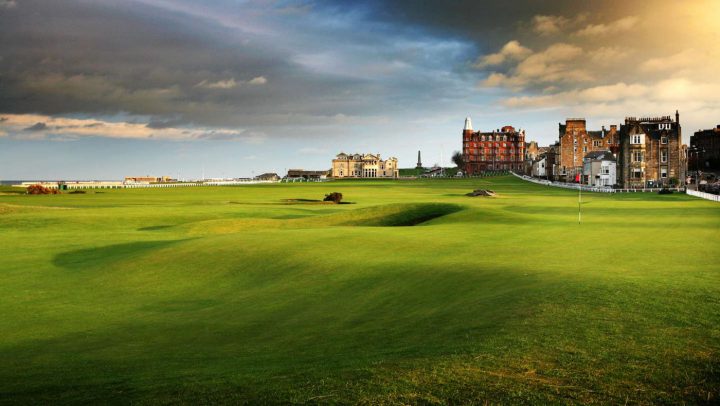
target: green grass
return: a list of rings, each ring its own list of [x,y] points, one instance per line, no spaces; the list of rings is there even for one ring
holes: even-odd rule
[[[473,403],[718,403],[720,391],[720,205],[680,194],[583,194],[583,224],[577,222],[577,194],[527,183],[508,177],[466,180],[366,181],[195,188],[108,190],[82,195],[0,195],[0,404],[61,403],[252,403],[468,404]],[[333,205],[284,201],[288,199],[318,199],[335,190],[355,204]],[[478,187],[498,192],[497,198],[463,196]]]

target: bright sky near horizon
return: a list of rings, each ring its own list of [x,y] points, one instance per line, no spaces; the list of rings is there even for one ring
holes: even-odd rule
[[[569,117],[585,117],[591,130],[622,122],[625,116],[671,115],[679,108],[685,143],[694,130],[720,125],[720,2],[712,0],[679,1],[457,1],[453,2],[375,1],[356,2],[219,0],[199,3],[191,0],[61,0],[0,0],[0,179],[117,179],[127,175],[169,175],[183,178],[252,176],[264,172],[284,173],[289,168],[326,169],[337,152],[369,152],[398,157],[402,167],[413,167],[419,149],[427,166],[443,160],[446,165],[452,152],[459,149],[464,118],[470,116],[476,130],[492,130],[509,124],[526,130],[528,138],[546,145],[557,139],[557,124]]]

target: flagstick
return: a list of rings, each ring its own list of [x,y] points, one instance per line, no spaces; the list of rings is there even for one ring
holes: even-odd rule
[[[582,185],[580,183],[578,190],[579,191],[578,198],[578,223],[581,224],[581,189]]]

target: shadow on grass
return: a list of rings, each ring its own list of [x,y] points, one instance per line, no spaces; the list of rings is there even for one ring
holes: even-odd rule
[[[144,241],[111,245],[100,247],[83,249],[64,252],[56,255],[53,260],[54,265],[65,269],[76,270],[95,267],[101,265],[109,264],[143,255],[150,252],[167,247],[183,240],[162,240],[160,241]]]
[[[355,226],[369,226],[392,227],[416,226],[444,216],[458,212],[464,209],[462,206],[453,204],[429,203],[422,204],[397,204],[360,209],[338,215],[339,219],[338,225]],[[342,219],[344,216],[347,220]]]

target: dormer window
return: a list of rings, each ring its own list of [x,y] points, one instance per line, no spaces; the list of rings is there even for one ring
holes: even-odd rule
[[[661,139],[661,144],[668,144],[668,137],[666,136],[662,136]]]

